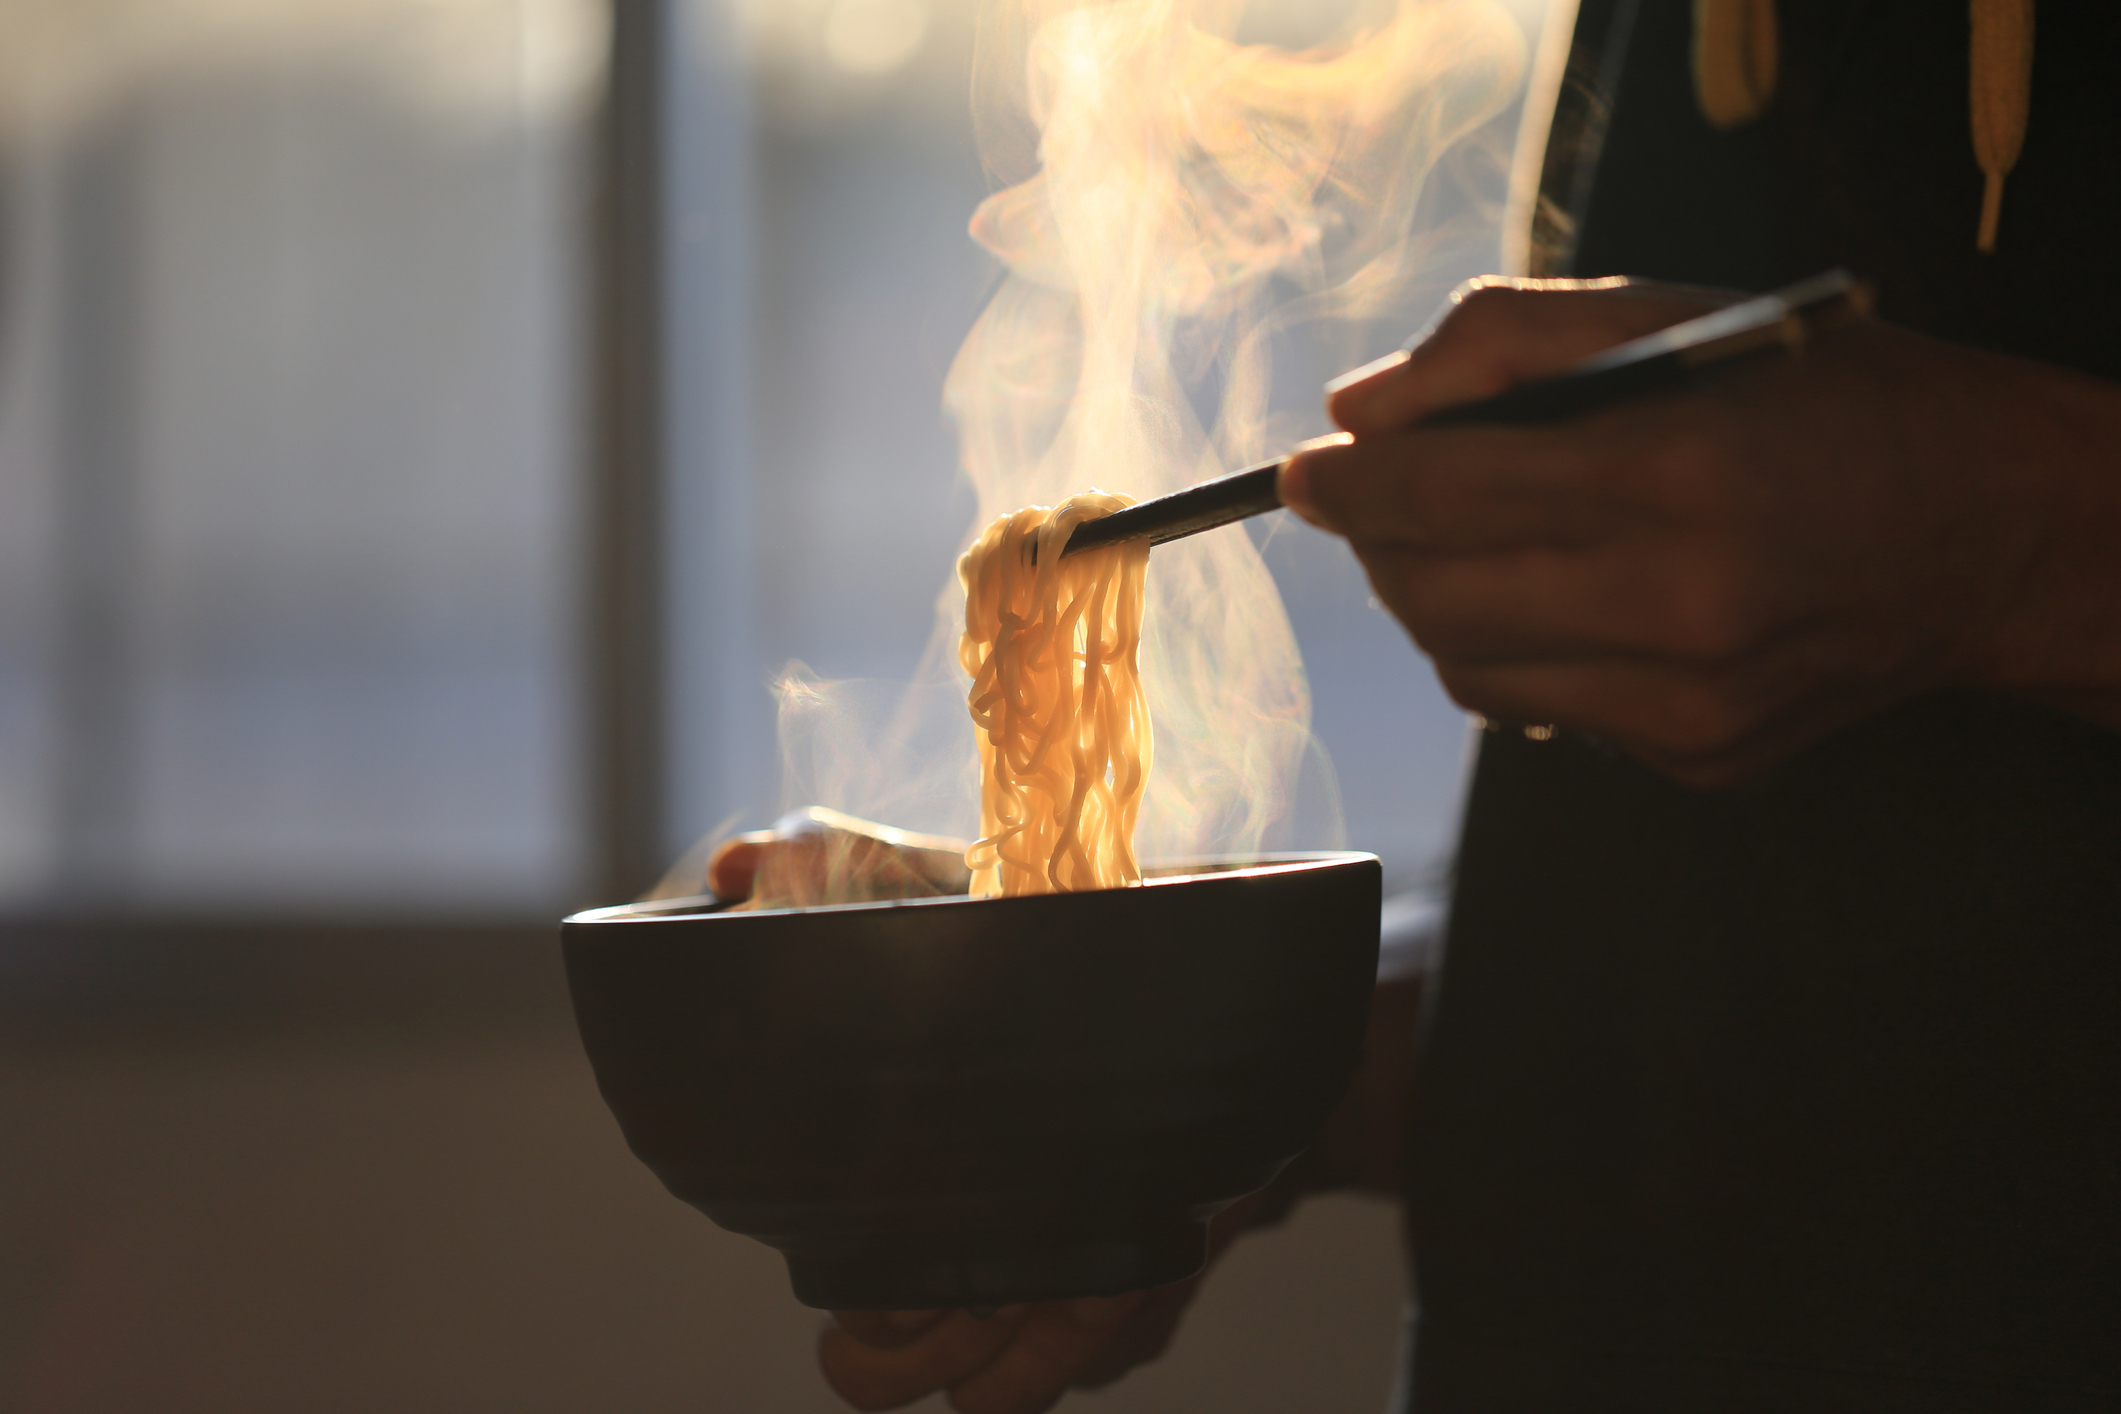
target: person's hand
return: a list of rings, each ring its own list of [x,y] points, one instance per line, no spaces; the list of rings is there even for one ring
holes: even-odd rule
[[[946,1388],[960,1414],[1030,1414],[1052,1407],[1069,1388],[1099,1388],[1163,1354],[1207,1271],[1193,1278],[1142,1293],[1008,1308],[983,1318],[964,1312],[837,1312],[820,1339],[820,1362],[830,1386],[858,1410],[889,1409]],[[1342,1098],[1308,1146],[1267,1189],[1241,1200],[1216,1216],[1209,1227],[1209,1267],[1245,1230],[1278,1222],[1304,1195],[1346,1187],[1396,1198],[1404,1186],[1408,1114],[1424,981],[1416,974],[1382,979],[1371,997],[1363,1057]]]
[[[816,806],[786,814],[771,830],[743,833],[722,842],[713,852],[705,868],[707,890],[724,903],[768,907],[852,902],[961,893],[969,889],[970,871],[964,863],[965,841],[909,832]]]
[[[970,1312],[835,1312],[820,1340],[819,1360],[826,1379],[837,1394],[857,1410],[889,1410],[947,1388],[951,1406],[965,1414],[1037,1414],[1052,1407],[1071,1388],[1096,1388],[1161,1353],[1195,1284],[1190,1282],[1148,1292],[1010,1307],[983,1317]]]
[[[857,1410],[894,1409],[943,1389],[959,1414],[1038,1414],[1053,1407],[1068,1390],[1101,1388],[1163,1353],[1206,1273],[1186,1281],[1121,1295],[1008,1307],[984,1317],[965,1311],[887,1312],[835,1311],[820,1340],[819,1363],[831,1388]],[[1210,1227],[1210,1264],[1252,1220],[1262,1195],[1254,1195],[1219,1214]]]
[[[2108,470],[2121,428],[2121,397],[2111,385],[2051,367],[1949,345],[1867,319],[1823,335],[1795,356],[1774,355],[1704,376],[1693,389],[1647,397],[1548,428],[1420,428],[1428,413],[1558,371],[1588,354],[1692,316],[1735,296],[1666,287],[1521,283],[1470,288],[1434,333],[1410,352],[1359,371],[1330,390],[1328,410],[1354,441],[1296,456],[1281,476],[1282,499],[1313,524],[1348,537],[1381,599],[1431,657],[1454,699],[1491,719],[1577,728],[1690,785],[1722,786],[1775,762],[1841,725],[1934,686],[1961,684],[2025,692],[2119,723],[2121,694],[2121,477]]]

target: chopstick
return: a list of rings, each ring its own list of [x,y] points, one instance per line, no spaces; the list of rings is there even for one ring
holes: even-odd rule
[[[1633,397],[1683,385],[1695,372],[1778,350],[1797,351],[1809,337],[1869,312],[1872,290],[1844,269],[1837,268],[1602,352],[1551,378],[1520,385],[1492,397],[1448,408],[1425,419],[1421,426],[1532,425],[1569,418]],[[1286,456],[1079,524],[1061,555],[1143,537],[1155,546],[1280,508],[1276,479]]]

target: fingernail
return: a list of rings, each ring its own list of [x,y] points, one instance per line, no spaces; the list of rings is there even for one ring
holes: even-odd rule
[[[1143,1299],[1143,1292],[1129,1292],[1117,1296],[1079,1298],[1068,1302],[1069,1318],[1078,1325],[1096,1327],[1115,1324],[1129,1316]]]
[[[1371,362],[1337,376],[1324,384],[1324,392],[1328,397],[1348,387],[1389,371],[1408,361],[1410,354],[1408,350],[1403,348],[1383,356]]]

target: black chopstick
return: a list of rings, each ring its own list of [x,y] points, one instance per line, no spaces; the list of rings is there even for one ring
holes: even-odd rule
[[[1601,352],[1550,379],[1520,385],[1492,397],[1446,409],[1424,420],[1423,426],[1484,425],[1530,425],[1569,418],[1633,397],[1681,385],[1697,371],[1780,349],[1796,350],[1811,336],[1869,311],[1871,290],[1845,270],[1838,268]],[[1287,456],[1139,504],[1077,526],[1061,555],[1142,537],[1157,545],[1280,508],[1276,477]]]

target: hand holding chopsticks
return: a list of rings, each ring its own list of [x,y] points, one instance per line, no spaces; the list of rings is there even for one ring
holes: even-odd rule
[[[1868,311],[1869,292],[1845,270],[1836,269],[1768,294],[1711,312],[1596,354],[1556,376],[1515,386],[1497,395],[1445,409],[1424,419],[1424,426],[1540,424],[1576,416],[1628,398],[1683,384],[1700,370],[1774,351],[1799,349],[1810,335]],[[1145,502],[1079,526],[1061,554],[1137,538],[1160,544],[1282,507],[1276,483],[1285,457]]]

